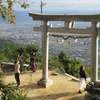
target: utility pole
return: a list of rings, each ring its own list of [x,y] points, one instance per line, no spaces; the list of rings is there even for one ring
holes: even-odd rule
[[[43,11],[42,7],[46,5],[47,5],[47,3],[43,3],[41,0],[41,6],[40,4],[41,12],[42,15]],[[41,23],[42,25],[42,20]]]

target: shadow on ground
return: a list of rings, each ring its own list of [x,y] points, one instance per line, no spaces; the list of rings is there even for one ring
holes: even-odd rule
[[[78,99],[82,100],[85,100],[85,96],[78,96],[80,97],[75,97],[69,100],[80,100]]]
[[[21,88],[30,88],[32,91],[32,89],[36,89],[43,88],[42,86],[37,85],[37,83],[30,84],[29,82],[29,84],[18,87]]]
[[[60,93],[47,95],[43,95],[30,98],[30,99],[35,100],[40,100],[38,99],[43,100],[47,100],[45,99],[50,100],[48,99],[53,100],[55,100],[59,98],[73,95],[78,94],[75,92],[70,92],[66,93]],[[73,98],[72,100],[74,100]],[[77,100],[76,98],[75,100]]]

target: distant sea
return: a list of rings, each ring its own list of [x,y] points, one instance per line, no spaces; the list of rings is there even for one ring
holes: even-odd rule
[[[100,14],[100,11],[96,11],[86,10],[80,10],[82,11],[78,10],[64,10],[62,11],[58,10],[54,10],[52,11],[43,11],[43,14]],[[33,18],[29,17],[28,13],[31,12],[40,13],[40,11],[17,11],[13,14],[17,16],[16,24],[17,23],[21,22],[19,23],[24,22],[29,22],[33,20],[31,19]],[[5,22],[0,16],[0,23],[5,23]]]
[[[17,11],[13,14],[17,17],[17,20],[14,22],[19,23],[28,23],[26,24],[31,23],[33,23],[32,26],[34,25],[35,27],[37,25],[38,26],[42,23],[39,21],[33,21],[32,17],[30,17],[28,13],[30,12],[39,13],[41,12],[39,11]],[[54,10],[52,11],[43,11],[43,14],[100,14],[100,11],[96,11],[86,10],[80,10],[82,11],[78,10],[64,10],[62,11],[58,10]],[[85,28],[90,27],[91,23],[92,22],[75,22],[75,28]],[[64,22],[58,21],[54,21],[50,22],[50,25],[53,25],[53,27],[57,27],[55,26],[59,27],[63,27],[64,26]],[[5,19],[4,21],[1,17],[0,20],[0,24],[5,23],[6,25]]]

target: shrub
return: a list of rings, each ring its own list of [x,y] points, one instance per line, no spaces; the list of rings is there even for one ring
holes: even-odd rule
[[[0,83],[2,83],[4,78],[4,73],[2,72],[0,72]]]
[[[25,90],[21,90],[17,88],[12,88],[11,85],[13,84],[3,85],[5,84],[0,84],[0,87],[2,90],[1,89],[2,93],[0,96],[1,99],[0,100],[31,100],[26,96],[28,95],[26,95],[28,91],[27,92],[25,88]],[[24,92],[24,96],[23,94]]]

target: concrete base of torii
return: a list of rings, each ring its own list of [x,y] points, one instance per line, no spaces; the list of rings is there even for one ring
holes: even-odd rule
[[[41,80],[37,81],[37,84],[45,88],[47,88],[53,84],[53,80],[47,79],[48,80],[40,79]]]

